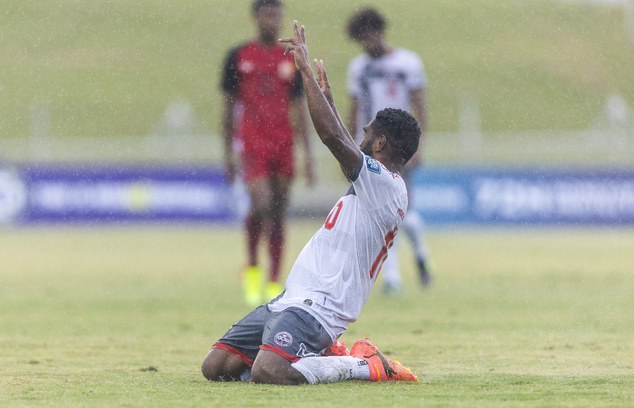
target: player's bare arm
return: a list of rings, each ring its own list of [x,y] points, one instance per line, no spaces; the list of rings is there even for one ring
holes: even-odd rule
[[[281,39],[281,43],[287,44],[286,53],[291,53],[294,57],[297,70],[301,73],[303,79],[309,111],[316,131],[321,140],[336,158],[347,176],[353,173],[358,163],[361,152],[352,140],[330,105],[311,69],[306,42],[304,26],[299,27],[297,21],[293,21],[294,37]]]
[[[314,59],[313,63],[317,72],[317,80],[319,84],[320,88],[322,92],[326,98],[338,121],[341,127],[344,131],[350,140],[354,143],[354,139],[351,134],[346,127],[336,107],[334,102],[334,98],[332,93],[330,84],[328,80],[323,60]]]

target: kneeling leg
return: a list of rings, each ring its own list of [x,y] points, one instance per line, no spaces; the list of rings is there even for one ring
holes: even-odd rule
[[[201,368],[204,377],[210,381],[239,381],[242,374],[249,368],[247,364],[239,358],[224,350],[220,349],[212,348],[204,360]]]
[[[302,373],[291,366],[291,362],[280,355],[274,352],[266,350],[260,350],[257,357],[254,362],[252,369],[252,377],[253,381],[259,383],[283,385],[292,385],[307,384],[308,382]]]

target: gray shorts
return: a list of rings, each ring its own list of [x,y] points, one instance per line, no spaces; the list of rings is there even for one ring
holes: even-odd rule
[[[267,304],[260,306],[232,326],[225,334],[213,347],[227,351],[244,361],[247,365],[251,366],[260,349],[274,351],[293,363],[303,357],[316,356],[320,355],[324,350],[332,345],[332,340],[329,335],[319,322],[311,315],[302,309],[295,307],[291,307],[280,312],[270,312],[268,305],[277,301],[278,297]]]

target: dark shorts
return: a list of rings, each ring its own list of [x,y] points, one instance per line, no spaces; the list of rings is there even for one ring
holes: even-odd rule
[[[280,312],[271,312],[266,304],[257,308],[231,327],[225,334],[213,347],[227,351],[244,361],[247,365],[251,367],[260,349],[272,351],[292,362],[296,361],[303,357],[316,356],[320,355],[324,350],[332,345],[332,340],[320,323],[310,314],[299,308],[292,307]]]
[[[292,148],[288,149],[280,149],[280,152],[275,153],[252,151],[244,152],[242,156],[242,162],[243,176],[246,182],[262,178],[280,177],[290,179],[294,177],[294,154]]]

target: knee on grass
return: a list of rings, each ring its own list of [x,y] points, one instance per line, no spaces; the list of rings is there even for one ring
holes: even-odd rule
[[[217,358],[219,357],[223,357],[222,353],[220,356],[212,351],[207,356],[203,362],[201,368],[202,373],[205,378],[210,381],[235,381],[240,380],[240,377],[246,368],[246,364],[237,359]]]

